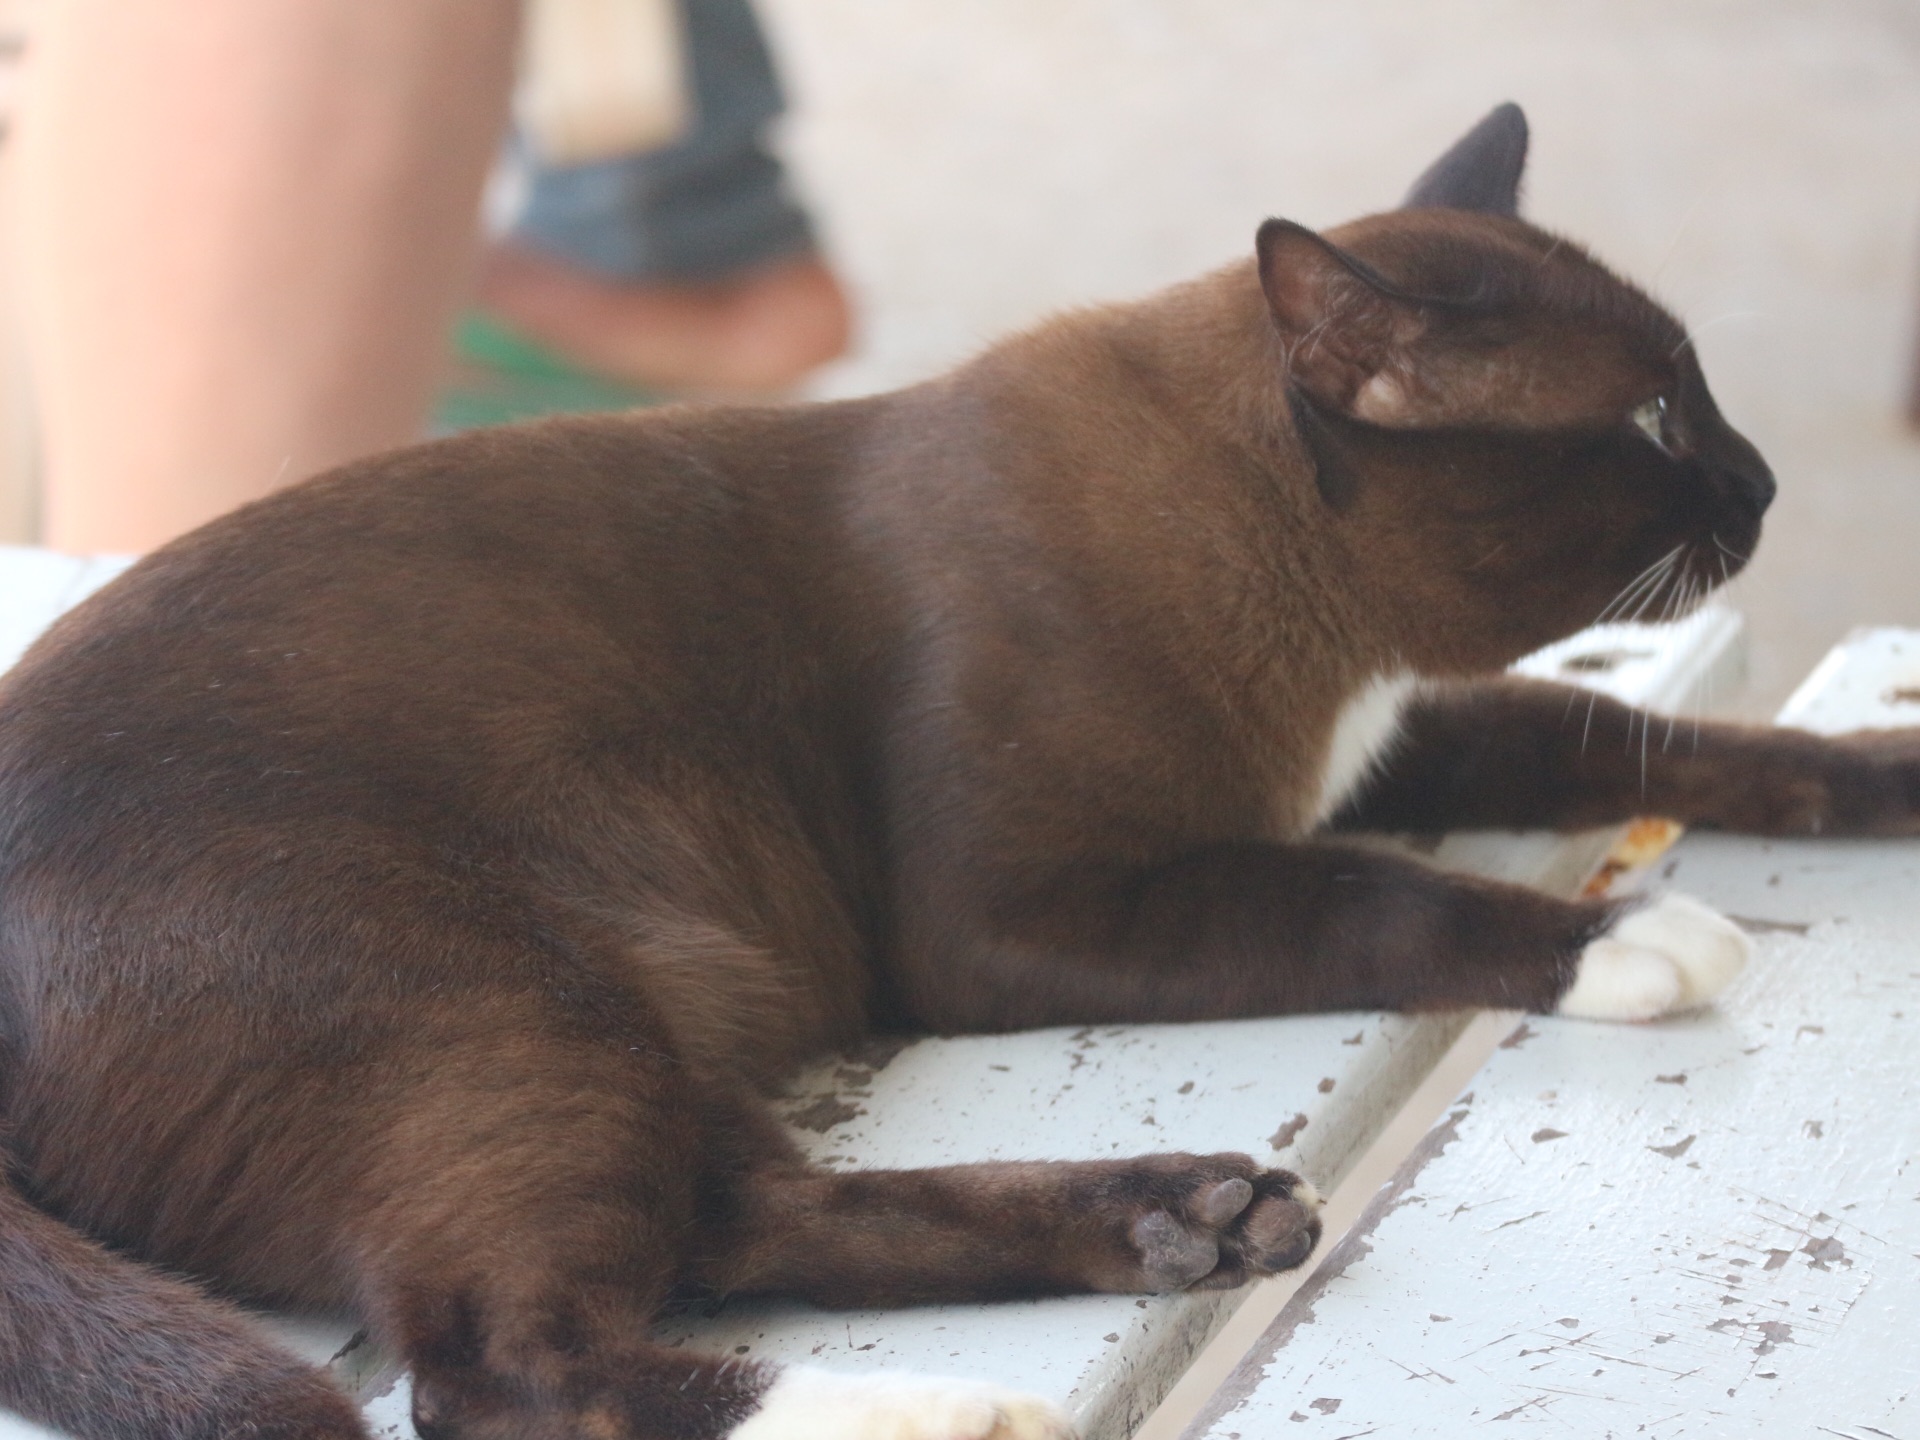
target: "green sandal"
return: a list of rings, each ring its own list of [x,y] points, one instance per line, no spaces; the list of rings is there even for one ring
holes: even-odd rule
[[[469,311],[458,320],[453,339],[455,362],[450,380],[437,401],[432,418],[433,432],[443,434],[554,414],[620,410],[662,403],[664,397],[576,369],[559,357],[482,313]]]

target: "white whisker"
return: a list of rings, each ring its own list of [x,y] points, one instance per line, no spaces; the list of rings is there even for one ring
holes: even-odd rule
[[[1678,247],[1697,211],[1706,201],[1707,197],[1703,194],[1694,200],[1680,218],[1661,258],[1649,277],[1649,285],[1657,283],[1676,252]]]
[[[1614,623],[1640,624],[1641,617],[1660,595],[1673,575],[1673,566],[1669,563],[1654,586],[1627,617]]]
[[[1664,555],[1644,569],[1607,604],[1590,624],[1596,626],[1612,623],[1619,612],[1638,598],[1645,587],[1658,587],[1668,570],[1678,557],[1684,546],[1678,546]]]
[[[1677,712],[1668,716],[1668,724],[1661,749],[1662,754],[1668,753],[1678,721],[1679,717]],[[1698,583],[1689,575],[1683,584],[1690,590]],[[1696,735],[1697,733],[1697,719],[1696,721]]]
[[[1607,617],[1636,594],[1642,585],[1650,583],[1658,571],[1671,560],[1674,552],[1669,552],[1648,565],[1624,586],[1607,605],[1603,607],[1592,623],[1596,625],[1605,623]]]
[[[1641,719],[1640,773],[1640,794],[1644,806],[1647,795],[1648,737],[1651,726],[1652,713],[1643,711]]]
[[[1704,323],[1690,328],[1689,332],[1670,354],[1670,358],[1677,358],[1680,353],[1686,349],[1696,347],[1699,336],[1712,327],[1730,320],[1752,318],[1770,318],[1767,312],[1756,310],[1735,310],[1723,313]]]
[[[1751,558],[1750,554],[1742,555],[1726,546],[1715,531],[1710,537],[1716,547],[1723,555],[1743,564]]]

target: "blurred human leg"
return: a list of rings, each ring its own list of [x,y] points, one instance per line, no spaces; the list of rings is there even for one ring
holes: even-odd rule
[[[21,114],[21,254],[28,338],[43,420],[47,474],[45,538],[72,550],[145,550],[281,483],[416,436],[436,384],[448,324],[470,282],[479,198],[505,124],[518,22],[517,0],[424,0],[371,4],[322,0],[66,0],[47,6],[32,50]]]
[[[785,107],[775,67],[748,0],[680,0],[695,109],[689,133],[661,149],[583,165],[547,164],[530,143],[521,147],[527,181],[526,203],[506,239],[491,252],[481,274],[479,302],[514,329],[583,367],[651,389],[747,391],[780,388],[843,351],[850,335],[849,306],[836,278],[820,257],[809,218],[790,193],[783,167],[765,145],[764,132]]]
[[[522,334],[584,369],[649,390],[718,395],[781,391],[847,349],[851,326],[850,306],[834,272],[814,253],[780,259],[731,277],[698,282],[664,280],[624,281],[603,277],[533,248],[506,242],[487,256],[479,294],[480,302]]]

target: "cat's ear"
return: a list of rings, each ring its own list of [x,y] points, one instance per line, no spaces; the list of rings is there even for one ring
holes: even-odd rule
[[[1268,219],[1255,238],[1259,274],[1272,319],[1284,342],[1289,380],[1322,405],[1373,423],[1393,425],[1405,407],[1399,376],[1408,373],[1408,349],[1425,327],[1417,306],[1394,292],[1371,268],[1307,228],[1290,221]]]
[[[1405,209],[1446,208],[1513,216],[1518,212],[1518,192],[1528,147],[1528,126],[1520,106],[1509,102],[1496,107],[1418,178],[1401,204]]]

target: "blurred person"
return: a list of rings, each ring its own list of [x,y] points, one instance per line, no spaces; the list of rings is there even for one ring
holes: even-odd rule
[[[519,21],[516,0],[413,0],[403,5],[361,5],[332,0],[63,1],[44,10],[30,56],[20,121],[20,257],[24,318],[43,425],[46,542],[71,551],[144,551],[280,484],[417,437],[441,374],[445,337],[476,276],[478,202],[506,126]],[[845,345],[845,299],[789,215],[770,249],[743,251],[744,272],[675,269],[705,231],[667,245],[668,261],[604,265],[600,224],[635,207],[593,210],[549,197],[592,182],[558,171],[534,178],[526,230],[494,250],[480,287],[482,304],[572,361],[661,387],[744,388],[782,385]],[[786,349],[763,338],[784,306],[790,330],[816,337]],[[755,144],[716,147],[758,173],[771,161]],[[671,187],[647,183],[649,235]],[[640,173],[678,173],[668,156]],[[729,331],[744,362],[728,369]]]
[[[435,387],[445,330],[468,285],[475,243],[475,208],[506,120],[519,21],[515,0],[423,0],[369,6],[326,0],[64,0],[44,8],[29,52],[19,124],[22,303],[44,434],[44,538],[61,549],[143,551],[283,482],[414,437]]]
[[[648,389],[676,391],[748,391],[782,388],[846,349],[850,310],[839,283],[821,258],[809,218],[788,192],[784,172],[764,143],[765,130],[785,107],[773,61],[748,0],[680,0],[695,119],[683,137],[658,150],[584,165],[550,166],[524,142],[517,146],[526,184],[523,205],[507,234],[484,261],[477,294],[480,305],[514,331],[590,371]]]

